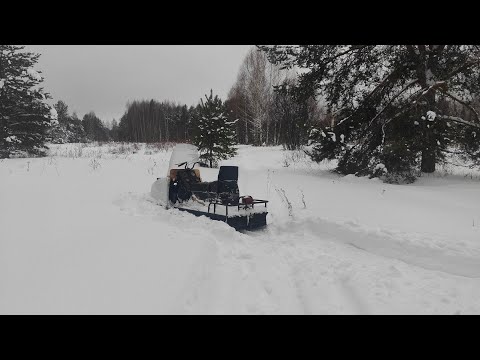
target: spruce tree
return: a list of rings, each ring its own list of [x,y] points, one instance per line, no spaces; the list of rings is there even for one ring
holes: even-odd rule
[[[211,90],[210,96],[205,95],[206,101],[202,99],[194,116],[192,124],[193,142],[198,148],[200,153],[200,158],[208,162],[211,168],[220,160],[228,159],[236,154],[235,141],[236,136],[235,121],[229,121],[228,119],[226,106],[218,96],[213,97],[213,91]]]
[[[38,86],[43,82],[42,75],[32,68],[37,62],[40,55],[22,51],[25,46],[0,45],[0,158],[25,155],[43,156],[47,148],[45,143],[49,128],[58,122],[56,111],[44,102],[51,96]]]
[[[453,147],[460,147],[463,154],[471,160],[480,159],[479,139],[480,119],[477,110],[472,106],[476,94],[480,94],[480,47],[473,45],[302,45],[298,46],[261,46],[272,62],[287,68],[303,68],[295,90],[298,97],[320,96],[325,102],[333,120],[331,125],[311,130],[311,139],[313,148],[309,155],[315,160],[338,159],[337,170],[343,174],[383,176],[387,181],[412,181],[423,172],[430,173],[435,171],[435,165],[445,160]],[[466,114],[457,114],[441,104],[444,99],[462,106]]]

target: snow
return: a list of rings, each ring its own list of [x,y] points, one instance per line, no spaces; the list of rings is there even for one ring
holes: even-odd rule
[[[428,111],[427,114],[427,120],[432,121],[434,121],[436,117],[436,113],[432,111]]]
[[[38,72],[31,68],[28,68],[26,71],[29,76],[33,79],[39,81],[43,80],[42,79],[41,75]]]
[[[9,143],[14,142],[20,142],[18,138],[15,136],[10,136],[8,137],[7,138],[6,136],[5,141]]]
[[[151,154],[143,144],[138,152],[113,152],[114,145],[94,146],[68,144],[51,146],[52,157],[43,158],[5,159],[0,162],[0,314],[369,314],[480,314],[480,172],[461,173],[456,167],[424,176],[411,185],[385,185],[380,180],[351,176],[342,177],[328,171],[334,164],[326,162],[320,164],[312,163],[299,152],[285,152],[279,147],[261,147],[239,146],[238,156],[221,164],[238,165],[240,194],[269,199],[266,229],[253,232],[237,232],[224,223],[159,206],[150,195],[152,184],[167,173],[171,149]],[[200,168],[202,179],[210,181],[216,178],[219,169]],[[282,166],[286,155],[297,158],[289,167]],[[280,190],[284,192],[291,206],[289,210]]]
[[[331,140],[334,142],[336,142],[336,134],[333,132],[328,132],[329,135],[331,135]]]
[[[163,178],[158,178],[152,185],[150,193],[152,197],[159,205],[167,207],[169,206],[168,199],[169,179],[166,177],[161,177]]]
[[[53,107],[51,107],[50,110],[50,120],[51,118],[50,125],[52,126],[57,125],[59,124],[58,119],[58,114],[55,108]]]
[[[179,167],[178,165],[184,162],[188,162],[188,166],[191,167],[193,163],[199,161],[199,155],[198,150],[196,146],[191,144],[177,144],[174,149],[172,154],[170,158],[169,165],[167,171],[165,172],[165,176],[169,176],[171,169],[175,169],[179,168],[183,170],[184,166]],[[198,167],[198,164],[195,166]]]
[[[435,83],[435,78],[431,70],[432,69],[427,69],[426,72],[426,84],[429,86],[433,86]]]
[[[381,170],[385,173],[388,172],[386,166],[382,163],[380,163],[376,165],[375,170]]]

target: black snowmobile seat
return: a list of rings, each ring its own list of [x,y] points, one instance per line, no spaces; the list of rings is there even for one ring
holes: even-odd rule
[[[219,170],[217,185],[217,196],[221,199],[222,203],[237,204],[239,200],[238,175],[238,166],[221,166]]]
[[[219,170],[218,179],[218,181],[238,181],[238,167],[236,166],[221,166]]]

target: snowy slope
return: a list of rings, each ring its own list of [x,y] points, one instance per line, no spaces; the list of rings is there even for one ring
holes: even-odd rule
[[[155,178],[165,175],[171,151],[153,151],[141,145],[134,154],[132,148],[119,150],[119,146],[87,147],[80,145],[52,146],[52,157],[37,159],[7,159],[0,161],[0,314],[84,313],[129,314],[155,313],[284,314],[459,314],[480,313],[480,174],[474,171],[471,177],[438,174],[422,178],[414,185],[388,185],[374,179],[336,176],[328,171],[332,164],[313,164],[299,154],[275,148],[257,148],[242,146],[237,157],[223,163],[239,165],[240,193],[269,199],[268,227],[262,231],[239,233],[224,224],[156,205],[148,192]],[[215,180],[218,170],[201,168],[203,181]]]

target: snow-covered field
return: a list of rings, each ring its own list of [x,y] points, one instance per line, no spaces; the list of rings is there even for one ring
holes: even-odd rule
[[[222,223],[174,210],[165,210],[154,203],[148,192],[155,178],[165,176],[171,151],[131,145],[89,146],[70,144],[53,146],[49,158],[0,160],[0,314],[185,314],[480,314],[480,171],[439,173],[419,179],[412,185],[389,185],[375,179],[338,176],[329,172],[330,164],[313,164],[300,154],[275,148],[240,147],[238,156],[225,163],[240,165],[240,192],[269,200],[268,228],[259,231],[240,233]],[[205,180],[215,180],[218,169],[200,169]]]

